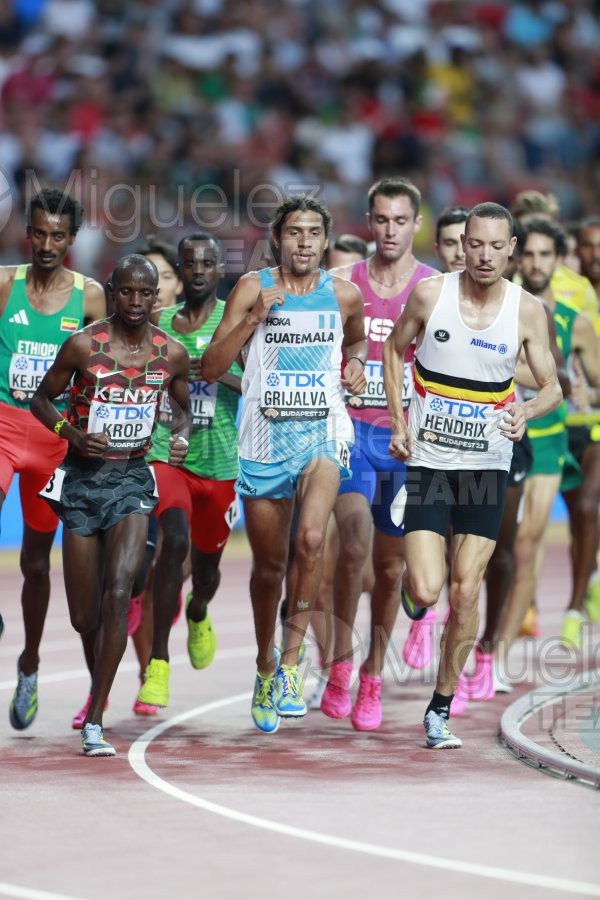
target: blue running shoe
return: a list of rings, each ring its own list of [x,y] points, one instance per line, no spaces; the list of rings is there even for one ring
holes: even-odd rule
[[[81,731],[83,754],[90,757],[114,757],[116,754],[115,748],[106,741],[103,736],[102,727],[96,724],[87,723]]]
[[[257,672],[251,707],[251,715],[256,726],[265,733],[273,733],[278,729],[280,721],[276,706],[278,686],[277,672],[271,676],[263,676]]]
[[[427,607],[418,607],[414,604],[407,591],[403,588],[401,588],[401,600],[403,608],[408,617],[413,621],[418,621],[424,618],[427,613],[428,609]]]
[[[278,683],[278,698],[276,706],[278,715],[284,718],[297,718],[302,717],[307,713],[307,708],[303,698],[303,688],[302,681],[299,675],[297,666],[289,666],[282,663],[278,668],[276,676]]]
[[[452,733],[449,729],[447,720],[442,716],[432,710],[425,715],[424,721],[424,725],[426,733],[426,742],[428,747],[435,749],[454,749],[462,747],[462,741]]]
[[[17,685],[9,709],[9,716],[12,727],[17,730],[23,730],[29,727],[32,723],[38,711],[38,697],[37,693],[38,675],[36,672],[28,676],[23,673],[17,666],[18,680]]]

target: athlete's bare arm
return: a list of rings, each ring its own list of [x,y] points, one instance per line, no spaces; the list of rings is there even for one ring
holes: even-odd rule
[[[64,418],[51,401],[63,394],[77,371],[85,371],[89,363],[91,348],[91,335],[86,332],[78,332],[67,339],[58,352],[56,359],[45,375],[32,398],[30,408],[32,413],[50,430],[54,430],[56,424]],[[81,455],[90,458],[98,458],[103,456],[109,445],[108,435],[101,433],[87,434],[67,422],[60,430],[60,435],[76,448]]]
[[[561,388],[565,397],[570,395],[571,385],[564,358],[557,342],[555,326],[551,309],[545,301],[539,300],[545,312],[548,326],[549,344],[551,352],[557,368],[557,374]],[[535,380],[527,364],[523,347],[520,353],[514,380],[523,387],[535,389],[536,385]]]
[[[274,305],[283,305],[284,295],[282,286],[276,285],[265,288],[261,288],[258,272],[251,272],[241,277],[227,299],[223,317],[202,357],[201,367],[202,379],[208,382],[214,382],[224,375],[238,356],[243,346],[252,336],[257,326],[266,319],[269,309]]]
[[[3,313],[9,296],[11,291],[15,275],[17,270],[17,266],[2,266],[0,269],[0,317]]]
[[[190,411],[188,385],[189,373],[189,355],[182,343],[169,337],[167,348],[171,378],[168,388],[170,403],[173,419],[173,425],[169,445],[169,455],[168,462],[173,465],[180,465],[184,460],[187,453],[190,428]]]
[[[571,398],[577,410],[600,406],[600,347],[592,323],[586,315],[578,314],[573,324],[571,348],[573,356],[573,365],[575,376]]]
[[[343,387],[354,395],[362,393],[366,390],[365,364],[367,359],[368,347],[364,326],[364,308],[362,295],[359,288],[349,281],[333,275],[332,283],[342,318],[344,334],[344,350],[347,362],[342,380]]]
[[[104,289],[98,282],[91,278],[85,276],[84,283],[84,324],[86,325],[98,319],[106,317],[106,301]]]
[[[528,364],[539,390],[536,396],[522,404],[507,404],[507,413],[513,420],[500,430],[511,440],[520,440],[525,430],[526,421],[544,415],[557,407],[564,397],[558,380],[556,366],[549,345],[548,328],[546,315],[538,299],[522,289],[519,313],[519,332],[521,343],[524,348]]]
[[[412,290],[402,313],[396,322],[384,345],[383,356],[384,385],[386,394],[392,435],[389,450],[391,455],[403,461],[408,458],[412,450],[411,439],[404,418],[402,400],[404,353],[414,339],[419,344],[430,314],[439,296],[442,285],[442,276],[432,276],[418,282]]]

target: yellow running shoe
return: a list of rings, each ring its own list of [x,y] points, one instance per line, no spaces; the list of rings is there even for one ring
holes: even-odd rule
[[[576,610],[568,610],[563,618],[559,640],[562,645],[573,649],[577,651],[581,649],[582,640],[583,618],[582,614]]]
[[[596,623],[600,622],[600,573],[595,572],[590,580],[585,600],[585,609],[590,621]]]
[[[160,707],[167,707],[169,699],[169,684],[170,668],[169,663],[164,660],[152,658],[145,670],[144,681],[137,698],[140,703],[152,705]]]
[[[191,665],[196,669],[202,669],[208,667],[214,658],[217,646],[217,642],[208,611],[201,622],[195,622],[188,617],[188,609],[193,597],[192,592],[186,596],[186,619],[188,631],[187,647]]]
[[[537,618],[537,612],[536,607],[532,604],[528,609],[522,621],[518,636],[523,637],[538,637],[540,633]]]

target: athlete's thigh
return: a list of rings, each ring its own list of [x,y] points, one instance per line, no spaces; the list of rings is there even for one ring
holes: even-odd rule
[[[581,461],[581,466],[583,471],[584,479],[583,489],[585,493],[593,493],[596,498],[600,495],[600,442],[590,442],[586,447],[583,453]]]
[[[105,566],[105,587],[109,589],[116,587],[126,587],[130,590],[134,579],[143,561],[148,530],[148,517],[141,514],[133,514],[122,519],[107,530],[104,534]]]
[[[469,582],[475,587],[481,584],[485,570],[494,550],[496,544],[494,540],[480,535],[466,534],[459,534],[453,536],[451,554],[451,569],[453,582]]]
[[[294,502],[293,498],[281,498],[273,499],[267,498],[253,499],[247,497],[243,499],[246,531],[252,549],[255,567],[259,567],[263,564],[280,565],[286,566],[288,557],[290,529]]]
[[[327,457],[317,457],[309,462],[302,471],[297,484],[297,498],[299,506],[299,529],[313,527],[322,528],[324,533],[338,493],[340,476],[338,467],[334,461]]]
[[[68,603],[70,610],[99,610],[103,577],[103,551],[99,533],[83,536],[64,528],[62,542],[62,556],[65,587]]]

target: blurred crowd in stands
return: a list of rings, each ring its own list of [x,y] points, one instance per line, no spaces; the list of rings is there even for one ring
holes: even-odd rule
[[[261,265],[268,253],[264,223],[282,195],[304,189],[318,192],[334,213],[334,232],[365,234],[365,195],[369,183],[386,174],[403,174],[414,180],[423,193],[425,224],[414,245],[419,258],[430,257],[435,217],[446,204],[471,205],[487,198],[506,204],[523,188],[551,191],[559,200],[563,222],[600,209],[600,2],[596,0],[504,0],[128,0],[5,0],[0,6],[0,263],[14,263],[25,257],[23,211],[28,193],[48,184],[67,188],[82,200],[87,217],[69,261],[75,269],[103,280],[119,255],[137,246],[148,232],[176,238],[196,226],[217,232],[224,242],[227,275],[233,282],[247,268]]]

